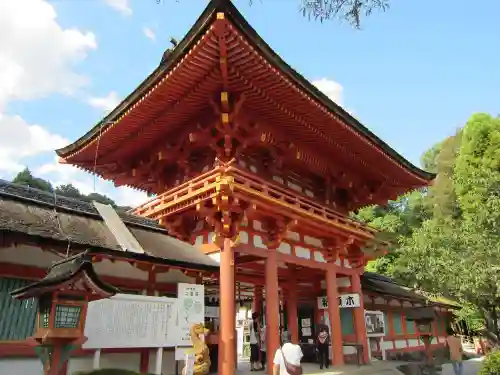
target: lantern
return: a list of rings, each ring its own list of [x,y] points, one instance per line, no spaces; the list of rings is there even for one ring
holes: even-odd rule
[[[420,335],[420,339],[423,341],[425,349],[428,364],[433,362],[433,357],[430,346],[432,339],[432,323],[436,317],[436,312],[432,306],[426,306],[424,307],[414,308],[406,311],[406,319],[415,322]]]
[[[33,345],[44,366],[45,375],[57,375],[60,366],[70,355],[71,351],[85,342],[84,329],[88,302],[110,297],[120,291],[100,280],[93,267],[91,257],[85,252],[55,263],[49,270],[48,274],[42,280],[11,292],[12,296],[17,299],[35,298],[38,302],[38,311],[34,335],[27,340]]]
[[[432,331],[432,320],[416,320],[415,322],[417,326],[417,328],[419,332],[422,336],[427,335],[431,335]]]

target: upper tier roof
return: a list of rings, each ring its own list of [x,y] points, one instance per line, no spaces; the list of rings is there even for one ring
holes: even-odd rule
[[[306,131],[308,138],[304,141],[315,147],[329,147],[356,159],[360,166],[374,165],[377,172],[390,176],[387,180],[399,194],[407,190],[427,185],[435,176],[413,165],[370,131],[341,107],[335,103],[282,60],[260,37],[229,0],[212,0],[197,21],[178,45],[171,50],[166,52],[160,64],[139,86],[108,115],[88,132],[75,142],[56,151],[64,162],[76,165],[88,170],[94,170],[101,175],[106,175],[106,170],[94,165],[98,147],[99,162],[106,163],[131,158],[124,151],[123,145],[133,133],[149,140],[142,140],[141,146],[135,146],[134,152],[138,152],[138,147],[147,148],[146,144],[158,137],[160,125],[158,123],[185,121],[189,109],[194,110],[194,98],[216,86],[204,82],[204,77],[208,82],[210,71],[208,67],[197,78],[183,70],[183,64],[193,66],[201,60],[189,60],[190,56],[201,54],[199,45],[206,42],[204,38],[217,21],[217,13],[223,13],[224,17],[238,36],[235,43],[245,44],[261,57],[261,63],[267,65],[271,71],[284,80],[290,92],[294,91],[303,95],[295,100],[301,100],[302,116],[323,116],[319,120],[309,121]],[[177,97],[173,96],[173,89],[169,91],[161,86],[179,86],[186,84],[186,80],[192,80],[191,99],[187,100],[187,89]],[[183,99],[189,103],[181,110],[177,110],[173,114],[158,108],[158,102],[171,109]],[[287,108],[285,112],[291,118],[298,117]],[[305,123],[297,121],[298,126]],[[155,121],[162,115],[161,121]],[[179,128],[183,125],[176,124]]]

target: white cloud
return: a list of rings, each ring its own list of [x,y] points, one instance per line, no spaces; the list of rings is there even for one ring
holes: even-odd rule
[[[47,179],[55,186],[70,183],[86,194],[95,191],[109,196],[121,205],[137,205],[147,200],[146,195],[127,188],[114,188],[113,184],[97,178],[94,190],[94,177],[69,165],[63,165],[56,162],[40,165],[38,157],[53,154],[54,150],[69,144],[68,140],[40,125],[27,123],[20,115],[8,113],[8,104],[17,101],[37,100],[58,92],[66,95],[76,93],[88,82],[87,78],[74,70],[77,64],[85,59],[88,53],[97,48],[95,34],[71,28],[64,28],[59,25],[54,7],[44,0],[0,0],[0,176],[10,178],[26,166],[32,170],[35,176]],[[114,91],[103,97],[88,98],[88,103],[104,110],[114,107],[120,101]],[[114,0],[107,3],[126,14],[131,13],[127,2]]]
[[[23,159],[32,156],[42,153],[52,151],[57,148],[67,145],[69,141],[59,135],[51,133],[39,125],[29,125],[19,116],[10,116],[0,113],[0,170],[9,173],[14,173],[24,168]]]
[[[337,104],[341,106],[343,105],[343,88],[340,84],[335,81],[326,78],[322,78],[318,80],[313,80],[312,83],[314,85],[327,96],[333,101]]]
[[[120,99],[115,91],[112,91],[103,97],[90,97],[88,100],[88,104],[95,108],[99,109],[105,112],[108,112],[112,110],[120,103]]]
[[[145,36],[153,41],[157,40],[156,39],[156,35],[152,28],[146,27],[144,27],[143,30],[143,32]]]
[[[2,0],[0,4],[0,74],[0,174],[4,176],[17,172],[25,166],[27,158],[50,152],[69,143],[66,139],[45,129],[39,125],[28,124],[20,115],[7,113],[9,102],[39,99],[54,93],[71,94],[83,86],[87,81],[86,77],[75,72],[74,68],[77,63],[85,59],[89,51],[97,48],[95,36],[92,32],[82,32],[76,29],[62,28],[57,22],[57,15],[53,6],[43,0]]]
[[[131,16],[133,12],[129,0],[104,0],[104,3],[115,10],[121,13],[122,15],[127,16]]]
[[[56,19],[57,15],[53,6],[43,0],[1,0],[0,5],[0,69],[0,111],[4,110],[8,102],[14,100],[29,100],[41,98],[52,93],[71,94],[87,83],[87,78],[73,71],[76,64],[86,58],[89,51],[97,48],[95,35],[90,32],[82,32],[76,29],[63,28],[58,24]]]

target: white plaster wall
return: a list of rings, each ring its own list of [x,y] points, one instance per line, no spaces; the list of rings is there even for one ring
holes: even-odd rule
[[[408,346],[411,347],[416,347],[422,345],[420,344],[418,339],[409,339],[408,342]]]
[[[13,374],[14,375],[43,375],[43,369],[42,364],[40,360],[36,358],[27,358],[25,359],[0,359],[0,374],[3,375]]]
[[[393,349],[393,340],[383,340],[382,344],[381,345],[381,349],[384,350]]]
[[[407,343],[406,340],[395,340],[395,347],[396,349],[405,348],[407,347]]]

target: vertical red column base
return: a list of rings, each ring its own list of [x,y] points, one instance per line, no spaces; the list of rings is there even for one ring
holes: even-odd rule
[[[338,299],[339,295],[337,286],[336,274],[333,263],[326,273],[326,280],[329,318],[331,330],[331,337],[332,365],[336,365],[339,366],[344,364],[343,347],[339,306]]]
[[[273,362],[275,353],[280,346],[279,315],[279,301],[278,268],[276,249],[270,249],[265,268],[266,306],[266,334],[267,356],[267,375],[273,375]]]
[[[363,356],[362,360],[364,364],[368,363],[370,359],[369,351],[371,348],[368,344],[368,339],[366,329],[364,302],[363,296],[361,288],[360,275],[356,274],[351,277],[351,283],[352,289],[354,293],[358,293],[360,298],[360,306],[354,309],[354,317],[356,338],[359,344],[363,345]]]
[[[220,260],[220,325],[219,348],[219,355],[218,374],[223,375],[234,375],[236,368],[236,342],[235,338],[236,332],[236,314],[235,291],[234,257],[233,250],[231,246],[231,239],[225,238]]]

